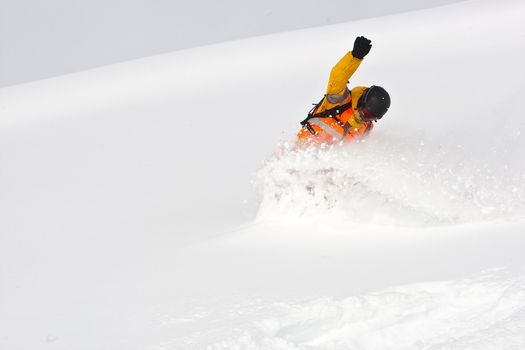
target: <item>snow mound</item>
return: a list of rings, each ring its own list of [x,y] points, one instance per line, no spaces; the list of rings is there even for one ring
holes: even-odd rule
[[[254,322],[245,328],[241,336],[207,345],[207,350],[235,349],[281,350],[362,349],[521,349],[525,348],[525,279],[505,276],[508,272],[493,270],[481,274],[471,279],[456,281],[427,283],[396,288],[376,293],[342,299],[322,298],[300,303],[280,303],[275,305],[275,316]]]
[[[258,216],[258,220],[277,219],[319,219],[330,215],[331,222],[406,225],[437,225],[522,217],[525,206],[525,174],[511,164],[500,164],[497,157],[468,157],[471,152],[466,145],[453,146],[449,141],[447,146],[416,136],[401,138],[379,134],[366,140],[346,145],[300,148],[285,144],[265,162],[256,180],[262,198]]]

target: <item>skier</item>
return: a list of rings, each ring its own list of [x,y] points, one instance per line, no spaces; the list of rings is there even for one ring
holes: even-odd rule
[[[368,134],[373,127],[373,123],[382,118],[390,106],[390,97],[386,90],[379,86],[365,87],[361,86],[355,87],[350,91],[346,85],[349,79],[357,69],[365,56],[369,53],[372,46],[370,40],[361,36],[355,39],[353,50],[345,55],[331,70],[327,91],[323,98],[309,113],[306,119],[301,122],[302,127],[297,136],[299,144],[322,143],[332,144],[344,141],[351,141]]]

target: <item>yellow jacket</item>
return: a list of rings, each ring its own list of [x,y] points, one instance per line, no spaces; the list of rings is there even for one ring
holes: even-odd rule
[[[352,108],[353,113],[352,117],[348,119],[348,123],[355,128],[361,128],[365,123],[361,123],[359,115],[357,112],[357,102],[367,88],[362,86],[354,87],[350,92],[348,89],[347,84],[350,78],[355,72],[361,64],[362,60],[354,57],[350,51],[332,68],[325,97],[315,112],[318,113],[334,107],[340,105],[347,103],[351,94]]]

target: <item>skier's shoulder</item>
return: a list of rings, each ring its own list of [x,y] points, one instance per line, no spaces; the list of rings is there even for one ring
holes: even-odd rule
[[[364,92],[364,91],[369,88],[365,86],[355,86],[357,87],[353,87],[351,90],[352,99],[359,98]]]

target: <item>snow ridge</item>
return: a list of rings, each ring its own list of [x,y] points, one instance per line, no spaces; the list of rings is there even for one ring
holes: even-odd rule
[[[525,278],[508,277],[508,272],[501,270],[491,270],[469,279],[457,281],[427,283],[395,288],[361,296],[354,296],[343,299],[321,298],[304,303],[275,305],[281,315],[255,322],[237,338],[218,342],[207,346],[207,350],[237,349],[280,350],[347,349],[377,349],[381,348],[396,349],[522,349],[525,345]]]

